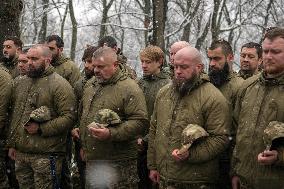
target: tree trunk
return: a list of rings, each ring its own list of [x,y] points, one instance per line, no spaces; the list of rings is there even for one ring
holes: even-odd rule
[[[0,23],[1,27],[0,32],[0,51],[2,52],[2,47],[3,49],[2,45],[4,41],[7,36],[15,36],[20,37],[19,19],[20,17],[21,11],[23,7],[23,2],[20,0],[4,0],[1,2],[0,11]],[[2,56],[2,53],[1,53],[0,52],[1,56]]]
[[[46,38],[47,30],[47,24],[48,20],[47,13],[49,5],[49,0],[42,0],[43,6],[43,14],[41,28],[39,32],[39,34],[38,38],[39,42],[44,42]]]
[[[107,32],[106,27],[106,25],[103,25],[107,22],[108,18],[108,12],[110,8],[114,1],[115,0],[110,0],[110,1],[107,5],[107,0],[103,0],[103,10],[101,23],[100,34],[99,39],[101,39],[105,36]]]
[[[75,58],[76,47],[77,41],[77,23],[74,13],[73,4],[72,0],[69,0],[69,4],[70,16],[72,24],[72,39],[71,44],[70,57],[73,61]]]
[[[67,15],[69,6],[69,4],[67,4],[65,9],[61,24],[61,30],[60,35],[63,40],[64,37],[64,28]]]

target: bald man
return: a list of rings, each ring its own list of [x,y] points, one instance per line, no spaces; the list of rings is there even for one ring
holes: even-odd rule
[[[150,179],[154,182],[158,182],[161,189],[172,188],[176,189],[185,188],[195,189],[204,188],[215,188],[218,180],[218,156],[226,147],[228,143],[228,127],[230,123],[229,108],[225,98],[218,89],[213,86],[202,72],[203,65],[201,60],[201,56],[197,49],[190,47],[185,47],[176,53],[174,63],[174,75],[173,82],[163,87],[159,92],[157,96],[151,121],[149,135],[148,166],[150,170]],[[184,141],[182,135],[183,129],[193,126],[204,128],[209,135],[193,143],[191,147],[183,152],[180,149]]]
[[[82,114],[80,122],[80,131],[82,143],[82,159],[86,159],[86,188],[137,188],[138,181],[137,168],[137,161],[136,136],[144,134],[148,127],[148,122],[145,98],[142,91],[136,82],[128,77],[127,73],[120,69],[117,59],[116,53],[109,47],[102,47],[94,52],[92,60],[94,67],[94,77],[87,82],[84,88],[82,100]],[[108,122],[109,124],[104,127],[94,126],[93,122],[100,123],[94,118],[98,117],[98,112],[104,109],[111,110],[118,115],[121,121],[114,123]]]

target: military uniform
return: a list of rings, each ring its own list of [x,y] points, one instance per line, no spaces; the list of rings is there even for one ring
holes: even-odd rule
[[[12,78],[9,73],[7,69],[0,65],[0,131],[0,181],[0,188],[8,188],[8,181],[6,173],[5,159],[5,155],[7,152],[7,150],[5,150],[5,146],[8,128],[8,110],[10,106],[10,100],[12,92],[12,84],[13,86]]]
[[[72,88],[67,81],[57,74],[52,66],[49,66],[40,77],[36,78],[23,77],[20,79],[16,80],[13,89],[13,104],[11,120],[10,133],[8,142],[8,146],[16,149],[16,174],[20,184],[20,188],[51,188],[53,184],[52,178],[60,178],[60,175],[62,159],[66,151],[66,137],[68,129],[71,129],[76,117],[75,113],[76,107],[76,100]],[[23,127],[31,118],[31,113],[42,106],[46,106],[50,110],[51,118],[49,121],[41,122],[39,123],[41,132],[33,135],[29,134]],[[56,171],[54,177],[50,174],[51,165],[53,165]],[[44,182],[44,186],[40,185]]]
[[[135,137],[140,134],[141,134],[147,129],[148,123],[145,99],[141,90],[133,79],[131,79],[124,73],[119,68],[111,78],[102,82],[97,81],[95,77],[89,80],[85,86],[82,101],[82,114],[80,124],[80,133],[84,152],[87,163],[87,176],[90,175],[90,167],[100,164],[101,161],[107,161],[107,165],[110,165],[110,169],[118,173],[111,177],[115,177],[118,179],[110,183],[111,184],[110,188],[122,188],[124,187],[133,188],[137,187],[138,176],[137,178],[136,160],[137,154]],[[90,135],[87,126],[91,123],[95,121],[94,119],[100,109],[109,109],[117,113],[123,122],[115,125],[110,125],[109,128],[111,134],[110,139],[103,141],[98,140]],[[92,179],[96,179],[95,177],[89,178],[87,177],[87,181],[86,188],[96,188],[92,183]],[[94,174],[103,174],[104,171],[100,172],[97,168]],[[131,172],[125,170],[130,170],[131,166]],[[125,174],[118,174],[122,172]]]
[[[224,96],[203,75],[193,80],[193,87],[189,90],[187,95],[181,97],[174,87],[172,83],[165,86],[159,91],[156,99],[154,111],[151,120],[151,124],[149,133],[148,168],[151,170],[156,170],[160,173],[162,188],[176,188],[172,185],[178,185],[182,188],[190,188],[191,185],[197,183],[209,187],[214,187],[218,180],[218,157],[223,150],[227,147],[228,143],[229,126],[231,122],[229,108]],[[209,136],[192,145],[189,150],[189,158],[177,164],[171,155],[174,149],[179,149],[182,144],[182,131],[190,124],[195,124],[201,126],[208,132]]]
[[[245,80],[253,76],[254,75],[255,75],[259,74],[258,70],[257,72],[253,74],[254,73],[247,73],[242,70],[239,70],[238,75],[238,76],[243,78]]]
[[[10,74],[11,74],[12,78],[15,78],[20,75],[20,73],[17,67],[18,63],[18,57],[16,56],[12,61],[6,62],[1,62],[0,64],[6,68],[6,70],[7,68]]]
[[[283,178],[284,174],[283,166],[284,164],[284,144],[282,139],[278,141],[270,148],[278,151],[278,161],[272,165],[260,165],[257,161],[257,156],[266,149],[266,143],[263,141],[264,131],[273,121],[278,121],[280,126],[284,128],[284,74],[274,79],[267,79],[263,72],[246,80],[240,90],[237,101],[235,111],[235,119],[238,124],[235,151],[234,149],[233,170],[234,174],[240,177],[242,185],[246,185],[246,188],[259,189],[278,189],[283,188],[284,184]]]
[[[144,94],[146,101],[148,116],[149,120],[150,119],[153,112],[155,99],[158,92],[163,86],[170,82],[170,80],[167,75],[163,72],[161,72],[156,75],[144,76],[138,82],[138,84],[142,90]],[[152,184],[152,183],[149,178],[149,171],[147,168],[147,145],[148,141],[147,136],[142,139],[144,140],[142,149],[138,151],[138,174],[140,179],[139,183],[139,187],[140,189],[145,188],[150,189]]]

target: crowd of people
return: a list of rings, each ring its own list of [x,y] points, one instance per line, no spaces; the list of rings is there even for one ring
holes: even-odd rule
[[[284,29],[276,27],[266,32],[261,45],[252,41],[241,46],[240,53],[240,71],[233,71],[234,53],[229,42],[223,39],[213,41],[207,50],[209,69],[206,73],[200,52],[186,41],[177,41],[170,46],[170,62],[166,64],[164,51],[157,46],[150,45],[141,50],[139,56],[143,72],[143,78],[137,78],[136,73],[127,64],[127,59],[118,47],[116,40],[111,35],[100,39],[97,46],[88,46],[83,53],[84,70],[81,74],[76,64],[63,54],[64,42],[58,35],[49,35],[43,43],[37,44],[27,49],[22,49],[23,44],[18,37],[7,37],[3,44],[3,59],[0,65],[0,188],[31,189],[49,188],[56,189],[82,188],[91,189],[228,189],[284,189],[284,57]]]

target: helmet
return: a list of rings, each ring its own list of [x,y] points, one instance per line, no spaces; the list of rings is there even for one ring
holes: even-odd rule
[[[88,125],[87,127],[94,127],[98,128],[107,127],[107,126],[121,123],[120,117],[119,117],[117,113],[112,110],[108,109],[102,109],[98,111],[95,117],[95,121]]]
[[[32,111],[30,115],[30,120],[40,123],[48,121],[51,119],[51,113],[48,107],[46,106],[42,106]]]
[[[270,149],[272,145],[272,141],[279,138],[284,137],[284,123],[276,121],[273,121],[269,123],[267,127],[264,131],[263,139],[266,146],[267,151],[268,150]]]

